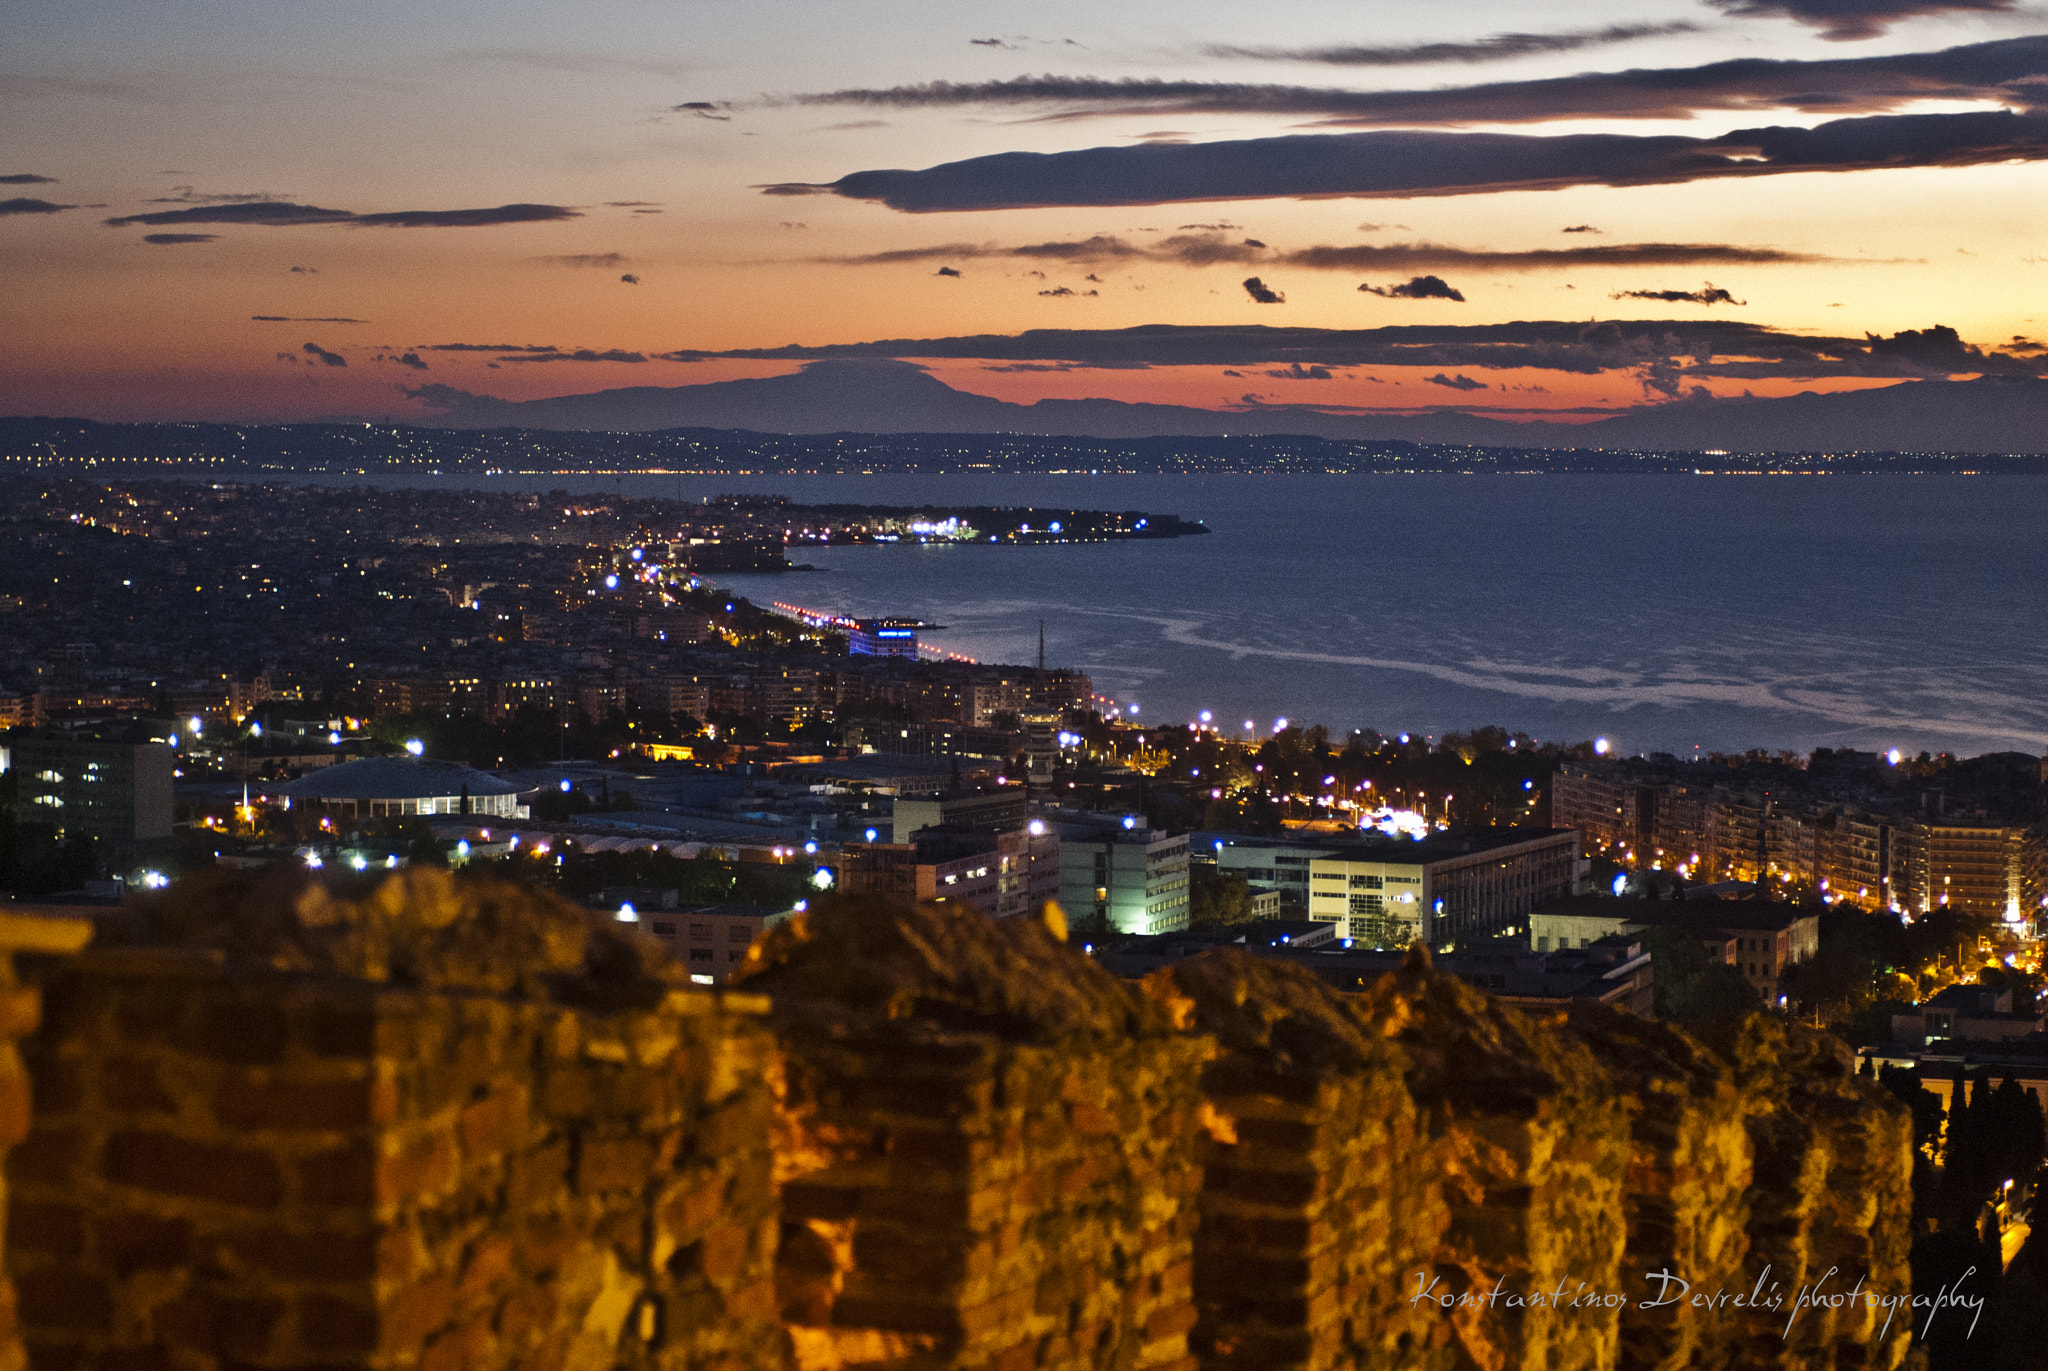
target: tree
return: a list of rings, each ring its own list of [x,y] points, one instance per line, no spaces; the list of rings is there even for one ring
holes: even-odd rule
[[[1687,929],[1653,925],[1642,930],[1638,937],[1651,956],[1655,1014],[1678,1024],[1746,1014],[1762,1007],[1756,991],[1736,968],[1711,960],[1698,936]]]
[[[1246,878],[1206,864],[1189,867],[1189,926],[1191,930],[1222,928],[1249,920],[1251,895]]]

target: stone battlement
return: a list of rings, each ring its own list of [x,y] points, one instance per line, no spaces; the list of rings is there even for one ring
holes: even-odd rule
[[[98,947],[75,951],[82,929],[22,920],[0,1019],[0,1123],[9,1126],[7,1259],[19,1330],[0,1319],[0,1371],[90,1368],[759,1369],[1588,1368],[1900,1367],[1908,1339],[1864,1307],[1810,1312],[1795,1324],[1688,1306],[1643,1310],[1646,1270],[1745,1292],[1766,1263],[1788,1292],[1834,1266],[1894,1295],[1907,1289],[1909,1130],[1902,1106],[1852,1075],[1839,1043],[1759,1017],[1705,1040],[1598,1006],[1539,1020],[1500,1006],[1415,957],[1362,995],[1343,996],[1298,970],[1225,950],[1128,984],[1064,944],[1061,919],[992,921],[944,907],[836,899],[769,932],[729,992],[695,989],[650,941],[545,896],[420,869],[355,889],[294,875],[194,880],[132,907]],[[1481,1297],[1560,1286],[1578,1306]]]

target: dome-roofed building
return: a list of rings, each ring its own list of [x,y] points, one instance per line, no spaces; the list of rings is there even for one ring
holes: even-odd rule
[[[358,817],[453,815],[483,815],[517,819],[527,817],[527,808],[516,803],[520,787],[497,776],[454,762],[402,756],[363,759],[320,769],[293,781],[267,788],[266,794],[324,808],[341,816]]]

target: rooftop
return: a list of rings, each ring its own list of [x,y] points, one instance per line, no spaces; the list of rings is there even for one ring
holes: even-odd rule
[[[455,762],[399,756],[364,759],[324,768],[299,779],[271,788],[268,793],[315,800],[352,799],[406,799],[454,797],[466,792],[472,797],[519,794],[521,787],[496,776]]]

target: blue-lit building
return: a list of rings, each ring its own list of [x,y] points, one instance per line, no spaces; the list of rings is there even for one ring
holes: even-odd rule
[[[915,619],[881,618],[853,620],[848,630],[849,655],[916,658],[918,651],[917,631],[924,628],[937,627]]]

